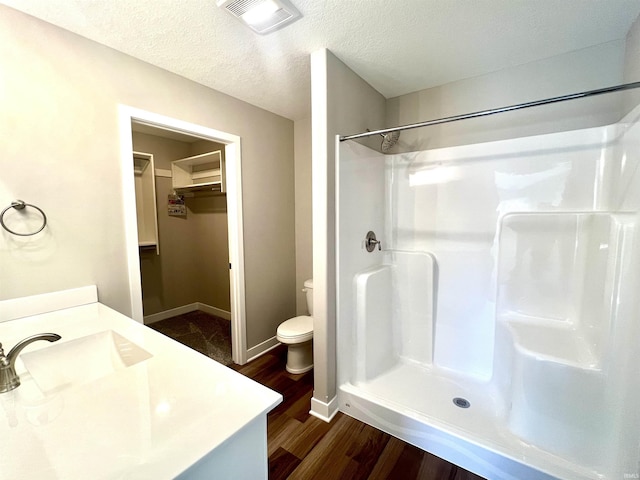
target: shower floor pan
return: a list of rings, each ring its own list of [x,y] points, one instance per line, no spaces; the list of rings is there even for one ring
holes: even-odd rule
[[[508,428],[506,420],[506,406],[498,393],[490,384],[473,380],[466,377],[453,378],[451,372],[427,367],[411,362],[400,361],[393,367],[367,382],[345,383],[339,387],[339,407],[342,412],[486,478],[493,480],[520,480],[533,477],[537,480],[566,479],[603,479],[602,475],[594,470],[582,467],[527,443],[512,433]],[[468,408],[461,408],[460,403],[459,398],[466,400],[469,404]]]

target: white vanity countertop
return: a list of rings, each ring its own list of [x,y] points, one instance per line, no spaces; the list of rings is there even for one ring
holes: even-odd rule
[[[26,347],[15,362],[22,385],[11,392],[0,394],[0,477],[4,479],[166,479],[175,477],[212,451],[253,420],[267,413],[282,401],[281,395],[99,303],[85,305],[0,323],[0,338],[6,353],[19,341],[34,334],[49,332],[61,335],[62,339],[54,343],[39,341]],[[52,347],[71,340],[111,329],[151,354],[150,358],[88,382],[49,389],[36,383],[20,357],[31,352]],[[84,358],[77,358],[79,366]]]

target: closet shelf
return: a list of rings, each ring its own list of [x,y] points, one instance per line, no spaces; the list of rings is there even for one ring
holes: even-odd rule
[[[155,182],[154,173],[155,171],[153,154],[149,153],[133,151],[134,180],[136,203],[136,213],[139,247],[147,249],[155,248],[156,254],[159,254],[157,212]]]
[[[148,158],[143,158],[140,156],[136,156],[135,152],[134,155],[133,159],[134,165],[134,174],[137,175],[142,175],[150,163],[150,159]]]
[[[172,171],[172,186],[175,191],[212,190],[225,193],[225,178],[224,163],[220,150],[173,161],[171,165]]]

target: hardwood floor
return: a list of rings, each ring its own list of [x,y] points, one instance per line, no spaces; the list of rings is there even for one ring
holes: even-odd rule
[[[313,387],[313,372],[299,375],[289,374],[284,368],[286,361],[286,348],[281,346],[243,366],[231,366],[237,371],[282,394],[285,400],[268,417],[269,480],[293,479],[304,480],[364,479],[433,480],[484,480],[478,476],[341,413],[329,424],[308,414]]]

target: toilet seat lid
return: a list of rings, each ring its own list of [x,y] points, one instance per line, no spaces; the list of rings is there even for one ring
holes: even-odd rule
[[[298,316],[287,320],[280,325],[277,330],[277,335],[281,337],[292,338],[310,335],[313,333],[313,318],[309,316]]]

